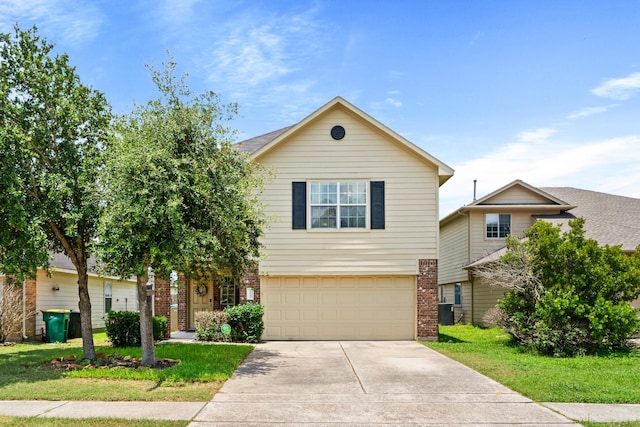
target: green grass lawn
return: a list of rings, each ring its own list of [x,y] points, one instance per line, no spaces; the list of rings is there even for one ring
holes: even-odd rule
[[[82,356],[82,339],[73,339],[66,343],[44,344],[20,344],[0,347],[0,396],[0,400],[66,400],[143,401],[209,401],[254,347],[249,345],[180,343],[168,343],[157,345],[155,350],[156,358],[178,359],[182,362],[168,369],[91,368],[67,371],[51,369],[49,361],[55,358],[74,356],[78,358]],[[118,353],[124,356],[141,357],[141,348],[110,348],[103,333],[95,335],[96,353]]]
[[[6,417],[0,416],[0,425],[4,426],[19,427],[67,427],[71,426],[78,427],[92,427],[96,426],[105,427],[186,427],[191,421],[155,420],[142,420],[122,419],[100,418],[74,419],[64,418],[16,417]]]
[[[440,326],[439,343],[423,343],[429,347],[476,370],[510,388],[536,401],[543,402],[625,403],[640,404],[640,351],[623,352],[604,356],[588,356],[572,358],[556,358],[540,356],[517,346],[510,345],[508,336],[499,328],[483,329],[468,325]]]

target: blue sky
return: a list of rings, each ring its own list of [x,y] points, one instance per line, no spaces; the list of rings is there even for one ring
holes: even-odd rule
[[[104,92],[118,114],[129,111],[134,102],[143,103],[157,95],[144,64],[160,67],[169,49],[194,91],[214,90],[226,101],[238,102],[241,112],[233,124],[242,140],[296,123],[338,94],[455,169],[457,174],[441,188],[441,216],[473,200],[473,179],[478,179],[478,198],[518,178],[536,186],[570,186],[640,198],[640,1],[545,0],[479,1],[338,0],[296,1],[130,0],[126,1],[0,0],[0,31],[9,32],[16,21],[23,29],[37,24],[40,34],[56,44],[57,51],[68,53],[84,83]]]

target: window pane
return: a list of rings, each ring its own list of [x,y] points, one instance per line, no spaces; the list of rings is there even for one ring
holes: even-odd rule
[[[461,284],[459,283],[455,283],[454,292],[454,304],[457,305],[461,305]]]
[[[366,207],[362,206],[343,207],[344,206],[340,208],[340,224],[341,228],[366,228]]]
[[[311,183],[310,188],[310,203],[312,204],[316,204],[320,203],[321,193],[321,184],[319,183]]]
[[[336,228],[336,212],[337,212],[335,207],[321,206],[315,206],[311,208],[311,228]]]
[[[337,204],[337,183],[311,183],[310,188],[310,202],[313,206],[313,204]]]
[[[486,214],[486,238],[498,238],[498,228],[499,218],[498,214]]]
[[[365,183],[361,182],[357,182],[355,183],[344,183],[340,184],[340,204],[366,204],[366,187]]]
[[[500,214],[499,217],[499,238],[503,238],[510,234],[511,216],[510,214]]]

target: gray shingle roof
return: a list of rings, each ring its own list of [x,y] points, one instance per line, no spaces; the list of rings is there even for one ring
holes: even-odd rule
[[[236,145],[239,151],[244,152],[253,153],[277,138],[293,126],[290,126],[277,130],[258,136],[239,142]]]
[[[565,227],[570,216],[586,218],[585,226],[586,237],[594,239],[601,245],[622,245],[622,251],[633,251],[640,243],[640,199],[569,187],[543,187],[542,190],[576,206],[563,217],[545,217],[544,219],[555,224],[563,223]]]
[[[55,253],[52,260],[50,261],[50,265],[59,269],[63,269],[76,271],[76,268],[69,257],[62,253]],[[94,256],[90,256],[87,261],[87,265],[89,273],[96,273],[97,271],[96,259]]]

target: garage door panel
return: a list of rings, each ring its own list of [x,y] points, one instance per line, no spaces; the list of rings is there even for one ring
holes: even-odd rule
[[[338,277],[274,277],[268,276],[262,278],[261,289],[261,298],[265,308],[265,326],[264,339],[304,339],[308,340],[357,339],[413,339],[415,334],[415,276],[374,277],[364,276]]]

